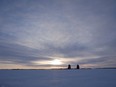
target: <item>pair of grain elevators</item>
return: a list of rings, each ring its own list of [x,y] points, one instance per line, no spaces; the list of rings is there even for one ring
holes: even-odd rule
[[[80,69],[80,67],[77,63],[76,69]],[[71,69],[71,65],[69,64],[67,69]]]

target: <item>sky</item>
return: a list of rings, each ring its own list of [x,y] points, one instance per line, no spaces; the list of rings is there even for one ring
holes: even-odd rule
[[[74,67],[78,64],[83,68],[89,68],[112,67],[116,67],[116,0],[0,0],[0,69],[24,68],[30,69],[31,68],[36,69],[59,68],[63,68],[70,64]]]

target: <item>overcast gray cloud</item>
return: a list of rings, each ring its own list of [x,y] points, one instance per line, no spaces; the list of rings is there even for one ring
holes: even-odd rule
[[[11,68],[15,68],[9,65],[11,64],[18,65],[19,65],[32,68],[51,67],[51,63],[50,65],[49,62],[55,59],[62,61],[62,65],[59,66],[62,67],[68,64],[69,63],[73,65],[78,64],[76,63],[81,64],[81,67],[116,67],[116,53],[115,55],[116,49],[115,45],[116,43],[116,7],[116,1],[114,0],[0,0],[0,64],[0,68],[6,68],[6,64],[7,65]],[[18,66],[15,67],[18,68]]]

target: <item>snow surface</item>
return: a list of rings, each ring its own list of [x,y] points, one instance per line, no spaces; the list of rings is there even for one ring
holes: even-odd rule
[[[88,69],[86,70],[0,70],[0,87],[116,87],[116,69]]]

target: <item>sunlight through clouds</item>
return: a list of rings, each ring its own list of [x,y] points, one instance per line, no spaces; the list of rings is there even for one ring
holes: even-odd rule
[[[110,66],[111,67],[115,67],[116,65],[116,57],[115,59],[116,53],[115,55],[116,47],[115,48],[116,40],[116,25],[115,27],[116,19],[115,13],[116,14],[115,8],[116,10],[115,0],[59,0],[50,0],[46,1],[42,0],[29,0],[31,1],[23,0],[10,1],[4,0],[0,0],[0,61],[6,61],[10,60],[14,65],[19,65],[32,68],[48,67],[50,67],[46,65],[53,65],[57,64],[62,67],[63,67],[68,64],[76,65],[77,64],[81,64],[82,67],[106,67]],[[7,61],[4,63],[8,65]]]

